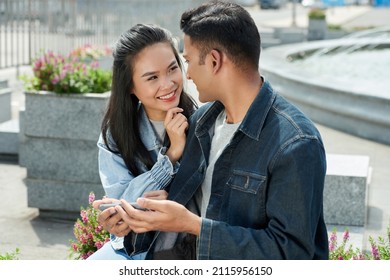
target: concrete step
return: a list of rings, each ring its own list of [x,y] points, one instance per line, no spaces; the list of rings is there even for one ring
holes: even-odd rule
[[[0,78],[0,89],[3,88],[7,88],[8,86],[8,80],[6,79]]]
[[[280,45],[281,44],[281,40],[277,38],[264,38],[264,41],[262,38],[261,46],[262,44],[262,48],[266,48]]]
[[[11,99],[12,91],[10,88],[6,87],[2,88],[1,85],[1,80],[0,83],[0,123],[7,121],[11,119]]]
[[[17,119],[13,119],[2,123],[0,123],[0,154],[14,155],[18,155],[19,151],[19,120]]]

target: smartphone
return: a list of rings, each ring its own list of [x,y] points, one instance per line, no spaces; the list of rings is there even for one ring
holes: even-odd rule
[[[109,203],[107,204],[103,204],[99,205],[99,209],[102,211],[108,208],[117,206],[117,205],[121,206],[121,204],[119,203]],[[136,209],[144,211],[147,211],[148,209],[141,207],[135,202],[131,202],[133,203],[129,203],[130,205]]]
[[[108,209],[106,208],[114,207],[118,205],[121,206],[121,204],[119,203],[106,203],[108,204],[103,204],[99,205],[99,210],[100,210],[102,211]]]

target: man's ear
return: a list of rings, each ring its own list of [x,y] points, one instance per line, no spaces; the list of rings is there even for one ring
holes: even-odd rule
[[[215,49],[212,49],[210,53],[213,70],[213,73],[217,73],[220,69],[222,65],[223,61],[223,54],[219,51]]]

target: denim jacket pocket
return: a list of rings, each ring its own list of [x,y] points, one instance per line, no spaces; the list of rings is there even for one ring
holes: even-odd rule
[[[253,172],[244,171],[240,170],[233,170],[233,174],[230,177],[227,183],[227,184],[230,188],[244,192],[253,194],[257,194],[257,193],[263,184],[266,180],[266,176],[261,175]]]

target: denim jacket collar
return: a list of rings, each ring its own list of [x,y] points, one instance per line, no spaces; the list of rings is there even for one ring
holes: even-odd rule
[[[263,84],[258,94],[252,103],[247,113],[238,129],[239,130],[252,139],[259,140],[262,129],[267,115],[275,99],[276,95],[269,83],[269,82],[263,80]],[[208,133],[213,126],[216,118],[219,114],[224,108],[223,104],[216,100],[201,118],[197,121],[196,130],[195,134],[199,137],[205,133]]]
[[[259,140],[261,132],[263,128],[265,120],[271,107],[274,102],[276,95],[272,88],[268,82],[263,80],[263,84],[258,95],[252,103],[239,129],[241,131],[249,137],[256,140]]]
[[[139,127],[141,140],[144,144],[145,146],[148,151],[154,150],[159,147],[161,146],[160,140],[158,138],[150,121],[142,104],[140,103],[138,107],[139,119]]]

